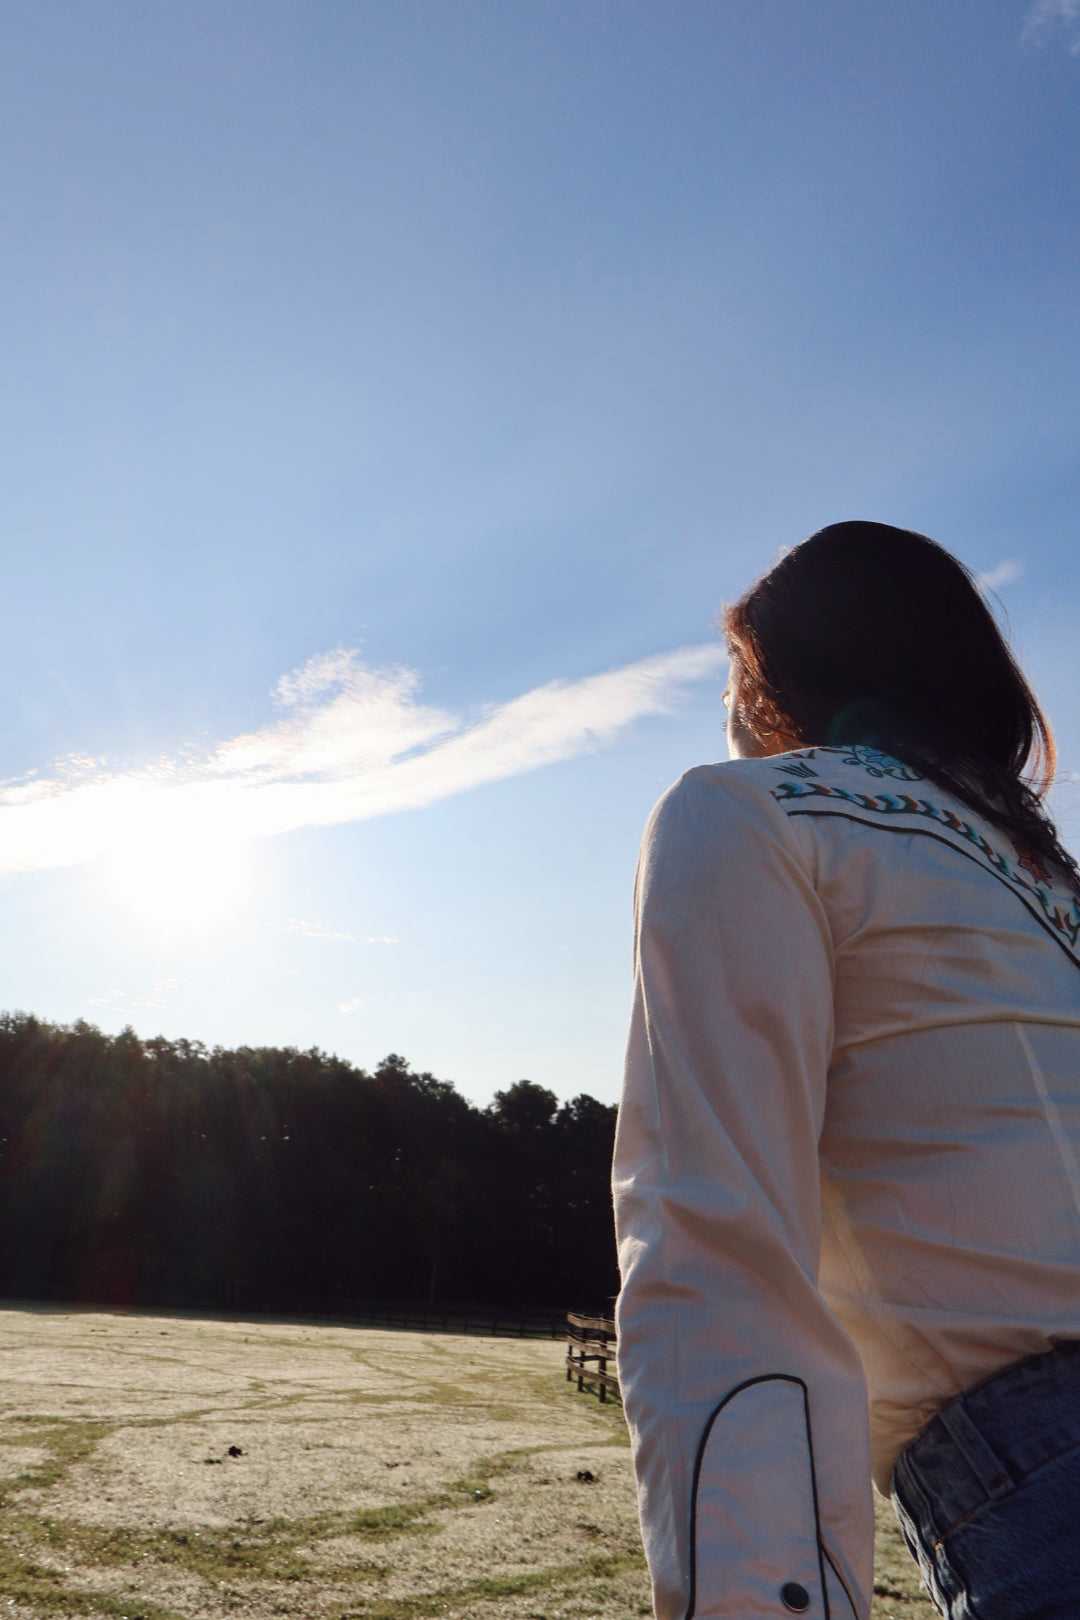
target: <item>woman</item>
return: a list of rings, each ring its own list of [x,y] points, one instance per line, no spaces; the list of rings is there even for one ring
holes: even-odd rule
[[[636,991],[613,1173],[620,1255],[619,1374],[634,1446],[643,1532],[659,1620],[785,1616],[867,1620],[872,1592],[872,1481],[893,1500],[934,1602],[954,1620],[1076,1620],[1080,1606],[1080,916],[1076,869],[1041,806],[1055,763],[1050,730],[967,570],[928,538],[885,525],[849,522],[823,529],[789,553],[726,614],[730,763],[691,770],[658,804],[645,835],[636,896]]]

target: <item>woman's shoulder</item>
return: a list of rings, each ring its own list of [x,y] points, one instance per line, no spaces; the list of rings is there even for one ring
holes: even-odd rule
[[[684,838],[715,840],[734,848],[745,848],[748,842],[780,843],[810,851],[825,831],[824,818],[839,837],[858,837],[854,822],[866,828],[934,834],[994,865],[1003,859],[996,851],[1002,836],[968,808],[898,758],[861,743],[849,746],[808,746],[780,754],[701,765],[688,770],[662,795],[651,816],[646,837],[664,840]]]
[[[749,845],[791,841],[794,832],[776,790],[785,778],[780,774],[785,765],[798,764],[797,754],[761,758],[732,760],[701,764],[689,769],[670,786],[655,805],[646,828],[646,847],[671,846],[689,843],[718,855],[722,851],[747,850]]]
[[[854,837],[853,822],[866,829],[923,834],[943,840],[999,872],[1024,858],[1004,831],[914,767],[872,746],[859,744],[847,746],[814,746],[770,756],[689,771],[674,790],[677,794],[722,796],[760,807],[765,802],[782,821],[798,823],[808,837],[823,818],[829,821],[839,836]],[[847,823],[848,833],[836,824]]]
[[[652,819],[698,810],[713,814],[733,813],[741,805],[772,801],[772,789],[777,781],[776,758],[763,759],[738,759],[704,763],[689,768],[663,793],[654,808]]]
[[[824,910],[814,898],[818,862],[814,838],[806,824],[787,814],[781,790],[793,769],[797,773],[814,751],[806,748],[789,754],[700,765],[684,773],[660,799],[646,829],[638,871],[637,893],[643,928],[682,934],[692,918],[735,918],[748,939],[755,928],[765,937],[771,928],[792,928],[795,915],[813,909],[816,928],[824,929]]]
[[[806,747],[775,755],[702,764],[687,770],[660,799],[656,810],[706,803],[718,811],[742,805],[791,813],[790,807],[812,800],[831,801],[830,809],[850,802],[866,808],[871,794],[900,795],[898,802],[906,808],[919,784],[926,785],[919,773],[882,751],[863,745],[848,747]]]

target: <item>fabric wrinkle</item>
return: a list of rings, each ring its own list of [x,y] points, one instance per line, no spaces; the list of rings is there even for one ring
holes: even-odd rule
[[[1031,1076],[1045,1111],[1048,1126],[1052,1134],[1070,1185],[1076,1210],[1080,1215],[1080,1170],[1073,1147],[1063,1127],[1059,1111],[1050,1094],[1043,1073],[1026,1032],[1019,1022],[1014,1027],[1027,1061]]]

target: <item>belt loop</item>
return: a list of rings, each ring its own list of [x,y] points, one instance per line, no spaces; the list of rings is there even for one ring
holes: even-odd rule
[[[992,1499],[1007,1495],[1015,1486],[1005,1466],[984,1438],[966,1410],[962,1397],[954,1399],[939,1409],[937,1415],[952,1440],[971,1468],[982,1487]]]

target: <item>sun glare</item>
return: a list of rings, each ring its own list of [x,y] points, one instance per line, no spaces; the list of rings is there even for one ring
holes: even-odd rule
[[[191,829],[168,837],[137,838],[124,849],[109,856],[104,863],[105,888],[113,900],[145,922],[168,932],[198,930],[207,926],[222,926],[242,906],[250,882],[250,855],[248,845],[240,840],[226,841],[210,833]]]

